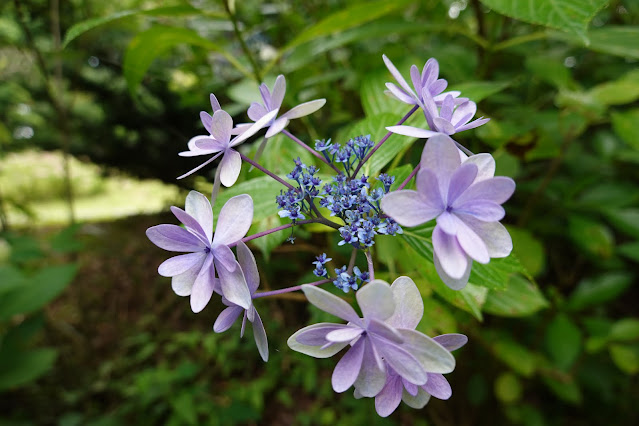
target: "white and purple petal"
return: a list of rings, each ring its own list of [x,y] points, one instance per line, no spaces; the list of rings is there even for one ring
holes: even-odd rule
[[[148,228],[146,234],[150,241],[159,247],[167,251],[184,252],[196,252],[203,251],[206,247],[205,243],[187,230],[176,225],[168,224],[162,224]]]
[[[353,385],[359,375],[364,354],[366,338],[359,340],[345,353],[337,364],[332,375],[332,386],[335,392],[341,393],[345,391]]]
[[[228,245],[236,242],[244,237],[248,231],[252,222],[253,216],[253,200],[247,193],[230,198],[221,209],[217,222],[216,229],[213,239],[213,245],[219,244]]]
[[[353,308],[347,302],[323,289],[318,288],[314,286],[305,284],[306,285],[302,285],[302,290],[309,301],[318,308],[324,311],[340,318],[358,325],[361,324],[361,320]]]
[[[363,315],[366,320],[375,319],[383,321],[392,316],[395,310],[395,306],[391,289],[389,284],[381,280],[373,280],[356,292],[356,298]]]

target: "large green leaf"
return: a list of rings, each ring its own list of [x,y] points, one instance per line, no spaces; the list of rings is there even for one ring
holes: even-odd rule
[[[622,138],[627,144],[635,149],[639,149],[639,129],[636,124],[639,120],[639,108],[635,108],[624,112],[612,112],[612,120],[613,128],[618,136]],[[635,90],[639,96],[639,82],[634,83]]]
[[[552,321],[547,328],[545,338],[545,343],[546,349],[557,366],[563,370],[567,370],[574,363],[581,351],[582,341],[582,334],[580,330],[569,317],[564,314],[558,314]]]
[[[2,362],[0,365],[0,391],[16,387],[30,382],[38,378],[52,368],[57,356],[56,349],[39,349],[26,352],[13,352],[9,354],[1,354]]]
[[[506,258],[494,258],[487,264],[481,264],[473,261],[469,282],[475,285],[492,289],[503,290],[507,288],[510,278],[518,274],[523,274],[528,275],[525,269],[516,257],[512,255]],[[412,248],[423,257],[432,263],[433,261],[433,251],[431,238],[433,228],[432,224],[410,229],[404,229],[403,237]]]
[[[215,219],[218,219],[221,208],[231,197],[243,194],[247,194],[252,197],[254,205],[254,214],[253,221],[256,222],[266,218],[277,213],[278,209],[276,202],[276,197],[284,187],[284,186],[268,176],[262,176],[235,185],[229,188],[221,188],[220,192],[215,202],[213,209]]]
[[[567,305],[570,310],[580,310],[588,307],[606,303],[616,298],[625,291],[632,282],[633,278],[632,274],[625,272],[611,272],[599,276],[591,277],[585,279],[581,281],[570,297]]]
[[[37,274],[32,277],[28,278],[24,284],[5,293],[0,300],[0,321],[6,320],[17,314],[27,314],[39,309],[49,302],[62,292],[67,285],[71,282],[77,271],[77,265],[60,265],[41,269]]]
[[[621,231],[636,238],[639,238],[639,208],[626,208],[624,209],[611,209],[605,212],[606,215],[610,222]]]
[[[513,317],[520,317],[530,315],[548,306],[548,302],[540,291],[538,287],[520,275],[512,275],[505,290],[491,290],[488,294],[486,301],[483,307],[484,312],[495,315]]]
[[[396,156],[400,152],[414,142],[416,139],[398,135],[391,135],[388,139],[369,159],[362,169],[367,176],[374,176],[380,172],[382,168],[391,162]],[[384,113],[368,117],[356,123],[345,132],[339,133],[350,137],[355,137],[361,135],[371,135],[371,139],[376,143],[380,141],[388,132],[385,127],[394,125],[401,119],[401,115],[389,113]]]
[[[123,71],[129,91],[134,95],[137,88],[153,61],[158,57],[173,47],[180,44],[187,44],[204,48],[213,51],[221,51],[220,44],[212,42],[198,34],[194,31],[186,28],[156,25],[145,31],[138,34],[130,43],[125,54],[123,64]]]
[[[576,35],[586,42],[588,40],[586,35],[588,24],[597,12],[606,5],[607,0],[480,0],[487,6],[496,11],[509,17],[531,23],[538,24],[568,32]]]
[[[470,81],[454,85],[446,90],[456,90],[461,91],[461,96],[466,97],[477,103],[490,96],[500,92],[509,86],[510,82],[498,81]]]
[[[66,32],[63,43],[63,49],[73,40],[91,29],[129,17],[138,15],[165,16],[174,16],[197,13],[199,10],[188,4],[182,4],[173,6],[166,6],[150,9],[141,9],[120,11],[107,16],[89,19],[75,24]]]
[[[590,43],[587,47],[592,50],[609,55],[614,55],[626,58],[635,59],[639,59],[639,26],[606,26],[601,28],[594,28],[588,31],[587,36]],[[577,44],[582,44],[583,40],[576,36],[566,33],[553,31],[549,33],[550,37]]]
[[[352,5],[330,15],[301,33],[286,46],[283,51],[289,50],[297,46],[324,36],[336,34],[361,25],[400,9],[404,8],[409,1],[407,0],[402,0],[391,2],[384,0],[379,0],[371,2],[366,1]]]

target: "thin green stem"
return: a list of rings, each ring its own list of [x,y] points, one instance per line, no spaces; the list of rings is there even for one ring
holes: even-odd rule
[[[258,65],[248,47],[245,42],[239,27],[235,14],[231,11],[230,4],[229,0],[224,0],[223,3],[227,13],[231,21],[233,26],[234,32],[240,44],[243,51],[250,63],[254,74],[253,76],[258,84],[261,83],[262,79],[260,71]]]

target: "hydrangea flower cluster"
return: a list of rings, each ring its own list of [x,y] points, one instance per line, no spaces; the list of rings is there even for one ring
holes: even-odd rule
[[[388,417],[403,401],[411,407],[421,408],[433,397],[447,400],[453,393],[443,374],[452,372],[456,364],[451,352],[468,342],[463,334],[447,334],[431,338],[416,330],[425,310],[417,284],[409,277],[398,277],[392,285],[375,278],[373,252],[376,235],[400,236],[405,228],[436,220],[432,237],[434,266],[442,280],[455,291],[466,286],[473,262],[486,263],[492,258],[508,256],[513,244],[505,228],[499,223],[505,213],[501,205],[512,195],[515,185],[511,178],[494,176],[495,164],[490,154],[466,155],[450,135],[485,124],[486,118],[473,119],[477,110],[476,104],[455,91],[445,92],[447,81],[440,78],[438,61],[430,58],[421,71],[414,64],[410,70],[411,87],[388,58],[382,58],[397,82],[386,85],[393,97],[413,107],[377,144],[368,136],[358,136],[342,144],[319,139],[312,148],[285,129],[291,120],[313,113],[325,104],[324,98],[303,103],[278,116],[287,89],[284,76],[278,76],[271,92],[265,84],[260,85],[261,102],[252,102],[246,114],[254,122],[236,125],[213,94],[210,98],[213,114],[203,112],[199,115],[208,134],[192,138],[181,156],[211,155],[210,159],[181,177],[193,174],[220,156],[210,200],[194,190],[188,194],[184,208],[170,208],[182,226],[163,224],[148,228],[147,237],[160,248],[182,254],[169,258],[157,268],[160,275],[172,278],[172,288],[179,296],[190,296],[191,309],[198,314],[216,294],[226,307],[218,316],[212,329],[219,333],[229,330],[242,314],[241,337],[249,321],[259,353],[266,363],[269,353],[265,327],[255,305],[256,299],[301,290],[312,305],[347,322],[310,324],[287,339],[290,349],[318,358],[325,358],[347,349],[332,373],[332,388],[339,393],[354,387],[354,398],[374,398],[377,414]],[[341,235],[338,245],[350,245],[353,251],[348,266],[327,268],[331,259],[325,252],[316,257],[313,273],[319,281],[259,293],[260,274],[248,242],[269,234],[312,223],[325,225]],[[247,236],[253,217],[253,200],[247,193],[230,198],[222,208],[214,228],[213,208],[220,185],[232,186],[237,180],[244,161],[285,186],[275,198],[280,216],[292,222]],[[373,177],[359,173],[363,166],[393,133],[427,139],[421,158],[408,178],[394,189],[395,178],[385,172]],[[309,166],[296,158],[294,169],[286,176],[294,185],[257,163],[263,144],[252,161],[236,147],[265,128],[264,140],[281,133],[311,153],[322,164]],[[318,286],[331,283],[344,292],[354,291],[362,318],[348,302]],[[423,129],[402,125],[418,108],[424,112],[429,129]],[[366,268],[356,265],[359,250],[366,256]],[[402,189],[415,177],[417,190]],[[320,179],[320,172],[336,172],[332,177]]]

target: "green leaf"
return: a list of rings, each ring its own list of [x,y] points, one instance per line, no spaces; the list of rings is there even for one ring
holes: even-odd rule
[[[598,11],[605,6],[607,0],[484,0],[480,0],[483,4],[500,13],[513,18],[527,22],[554,28],[574,34],[587,43],[588,39],[586,35],[588,24]]]
[[[38,378],[52,368],[57,356],[57,351],[53,349],[38,349],[25,352],[15,352],[11,354],[13,356],[2,356],[2,362],[0,365],[0,391],[13,388],[30,382]]]
[[[404,8],[409,0],[401,0],[394,2],[389,2],[385,0],[378,0],[371,2],[367,1],[344,8],[344,9],[330,15],[301,33],[286,46],[283,51],[289,50],[297,46],[324,36],[336,34],[361,25],[388,14],[396,10]]]
[[[633,375],[639,373],[639,345],[627,345],[615,344],[610,346],[609,351],[612,359],[619,369],[628,374]]]
[[[243,194],[247,194],[252,197],[254,206],[254,213],[253,222],[259,221],[277,213],[278,209],[276,202],[276,197],[284,187],[272,178],[268,176],[264,176],[256,178],[234,185],[229,188],[221,188],[213,209],[215,219],[219,218],[219,213],[224,204],[232,197]]]
[[[526,58],[526,68],[540,79],[558,88],[576,89],[577,85],[573,79],[569,70],[563,63],[561,60],[544,56],[530,56]]]
[[[613,255],[614,247],[614,237],[610,228],[605,225],[581,216],[571,216],[569,219],[569,225],[568,229],[570,237],[576,244],[579,247],[594,258],[599,258],[608,259]]]
[[[572,365],[580,354],[582,345],[582,334],[579,328],[564,314],[558,314],[549,325],[546,331],[545,340],[546,349],[557,366],[563,370],[568,370]]]
[[[123,73],[126,80],[128,88],[131,94],[135,94],[136,90],[153,61],[158,57],[173,47],[180,44],[187,44],[202,47],[209,50],[216,51],[220,51],[220,44],[211,42],[207,39],[202,37],[194,31],[186,28],[156,25],[145,31],[138,34],[130,43],[125,54],[123,64]]]
[[[475,102],[478,103],[482,100],[502,91],[510,85],[510,82],[502,81],[468,81],[468,82],[457,84],[446,90],[454,90],[461,91],[461,96],[466,97]]]
[[[630,103],[639,99],[639,71],[634,70],[615,80],[600,84],[590,89],[590,95],[594,97],[597,101],[605,105],[620,105]]]
[[[367,176],[376,176],[381,170],[385,166],[391,162],[399,152],[406,148],[413,143],[416,139],[392,134],[389,138],[369,159],[362,169]],[[380,141],[388,132],[385,127],[394,125],[401,119],[400,115],[388,113],[385,113],[368,117],[358,122],[348,129],[345,140],[361,135],[371,135],[371,139],[376,143]]]
[[[432,297],[423,297],[424,307],[424,315],[421,320],[416,329],[421,332],[427,335],[432,336],[440,334],[455,332],[458,328],[457,322],[454,315],[449,308]]]
[[[631,147],[635,149],[639,149],[639,129],[636,124],[639,120],[639,108],[635,108],[624,112],[613,112],[611,115],[613,128],[616,134],[626,142]],[[639,83],[634,83],[637,88]]]
[[[424,235],[432,232],[432,228],[422,227],[410,230],[413,236],[406,238],[406,231],[405,231],[403,243],[407,255],[401,256],[397,260],[407,269],[415,269],[426,281],[429,287],[445,300],[453,305],[470,313],[476,318],[481,321],[483,318],[481,311],[482,305],[484,304],[488,290],[484,287],[477,286],[470,283],[462,290],[453,290],[444,284],[438,275],[432,262],[432,246]]]
[[[4,294],[0,301],[0,321],[6,320],[17,314],[27,314],[39,309],[59,295],[73,279],[77,271],[77,265],[60,265],[41,269],[35,276],[28,278],[27,283]]]
[[[385,113],[396,113],[408,107],[407,105],[390,96],[385,93],[386,88],[385,83],[391,79],[388,72],[385,68],[383,72],[379,71],[377,72],[366,74],[360,86],[360,96],[365,115],[369,117]]]
[[[632,341],[639,340],[639,319],[635,318],[625,318],[614,323],[610,330],[609,339],[617,341]]]
[[[275,232],[253,240],[249,243],[259,248],[266,261],[269,261],[272,250],[284,242],[289,236],[291,232],[290,228],[286,230]],[[260,232],[277,227],[286,223],[277,216],[273,215],[256,222],[249,230],[248,235],[254,234]]]
[[[502,290],[506,289],[510,278],[519,273],[528,274],[515,256],[512,255],[506,258],[497,258],[493,259],[487,264],[473,263],[469,280],[472,284],[490,289],[497,289]],[[433,251],[431,238],[434,225],[424,225],[419,227],[408,229],[404,229],[403,237],[407,243],[423,257],[432,263],[433,261]]]
[[[0,295],[24,284],[26,280],[23,274],[20,270],[16,268],[11,265],[0,265]]]
[[[606,216],[614,226],[623,232],[634,237],[639,238],[639,208],[627,208],[625,209],[611,209],[605,212]]]
[[[544,382],[553,393],[561,399],[566,402],[576,405],[580,404],[583,398],[580,387],[579,386],[572,376],[563,376],[560,378],[556,378],[548,376],[543,377]]]
[[[500,374],[495,381],[494,389],[496,397],[502,402],[507,404],[516,402],[521,398],[523,391],[521,382],[519,378],[510,372]]]
[[[541,242],[529,231],[525,229],[512,226],[507,226],[507,229],[513,241],[513,252],[521,262],[523,266],[532,276],[536,276],[543,272],[545,265],[545,259],[544,248]]]
[[[618,246],[617,247],[617,252],[636,262],[639,262],[639,240],[634,242],[628,243]]]
[[[536,368],[535,358],[530,350],[522,345],[516,342],[509,337],[502,333],[488,334],[493,352],[497,357],[515,371],[525,377],[531,377]]]
[[[616,298],[625,291],[632,282],[633,277],[630,273],[624,272],[611,272],[601,275],[587,278],[581,281],[568,300],[567,306],[570,310],[577,311],[592,306],[603,304]]]
[[[511,277],[505,290],[491,290],[488,294],[485,303],[483,307],[483,311],[490,314],[509,317],[521,317],[530,315],[548,306],[548,302],[535,284],[532,283],[522,276],[516,275]]]
[[[88,31],[97,27],[129,17],[142,14],[157,16],[174,16],[197,13],[199,10],[188,4],[184,4],[173,6],[166,6],[157,8],[142,10],[130,10],[120,11],[105,17],[94,18],[74,24],[65,35],[63,43],[63,49],[74,39]]]
[[[590,43],[587,47],[592,50],[608,55],[614,55],[631,59],[639,59],[639,26],[612,26],[608,25],[601,28],[594,28],[588,31],[587,36]],[[548,36],[558,39],[577,44],[583,44],[583,39],[567,33],[550,32]]]

